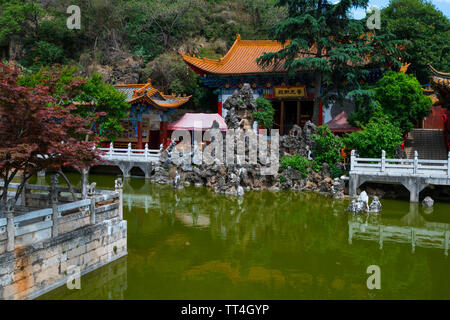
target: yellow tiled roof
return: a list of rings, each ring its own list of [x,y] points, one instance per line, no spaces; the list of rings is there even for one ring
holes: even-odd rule
[[[182,56],[185,62],[192,67],[200,70],[204,73],[208,73],[224,75],[239,74],[281,73],[285,72],[281,62],[265,68],[257,64],[256,59],[263,55],[264,53],[279,52],[284,46],[280,42],[269,40],[241,40],[240,35],[238,34],[234,43],[228,52],[223,58],[216,60],[191,56],[183,53]]]
[[[157,89],[152,86],[150,78],[146,84],[131,84],[113,85],[116,89],[124,93],[127,97],[126,99],[128,103],[138,103],[140,102],[152,105],[158,108],[162,109],[175,108],[179,107],[188,102],[191,96],[170,95],[166,95],[161,92]]]

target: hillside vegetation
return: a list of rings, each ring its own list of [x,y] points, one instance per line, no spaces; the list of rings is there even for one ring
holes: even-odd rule
[[[213,92],[200,84],[198,76],[184,64],[179,53],[185,52],[199,56],[217,59],[225,54],[233,42],[238,32],[245,39],[272,39],[271,28],[287,16],[287,9],[282,6],[276,6],[277,0],[69,0],[52,1],[48,0],[31,1],[24,0],[0,0],[0,57],[4,60],[14,61],[26,70],[35,71],[44,66],[56,64],[76,65],[81,75],[88,76],[98,72],[106,83],[143,83],[150,77],[157,88],[168,93],[186,93],[194,96],[192,102],[197,109],[215,105]],[[450,21],[432,5],[418,0],[394,0],[382,14],[386,27],[381,32],[393,31],[399,39],[406,38],[414,42],[410,51],[412,72],[418,72],[422,83],[427,82],[426,63],[431,63],[438,69],[448,71],[450,51],[448,45]],[[69,30],[66,25],[67,7],[76,3],[81,9],[81,30]],[[409,26],[414,30],[407,33]],[[407,20],[408,15],[414,20]]]

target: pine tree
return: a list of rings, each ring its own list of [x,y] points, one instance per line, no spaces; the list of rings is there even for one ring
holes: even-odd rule
[[[351,17],[350,10],[357,8],[366,8],[369,0],[342,0],[335,4],[327,0],[278,0],[277,5],[288,7],[288,17],[277,24],[271,31],[272,38],[285,44],[284,48],[278,52],[264,54],[257,60],[261,65],[268,66],[277,62],[283,63],[289,76],[301,71],[306,71],[314,73],[314,105],[313,122],[317,124],[319,117],[319,105],[322,101],[326,105],[334,101],[341,100],[349,93],[356,90],[357,95],[365,94],[360,86],[369,72],[367,67],[386,66],[391,67],[400,65],[398,58],[402,56],[401,46],[405,42],[393,40],[393,34],[376,35],[375,30],[368,29],[366,20],[356,20]]]

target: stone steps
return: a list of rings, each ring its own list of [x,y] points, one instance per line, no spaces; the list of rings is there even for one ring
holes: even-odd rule
[[[408,135],[405,144],[405,151],[408,159],[414,159],[414,151],[418,152],[419,159],[436,160],[444,160],[448,158],[448,153],[447,148],[445,143],[444,134],[443,130],[425,129],[413,129]]]

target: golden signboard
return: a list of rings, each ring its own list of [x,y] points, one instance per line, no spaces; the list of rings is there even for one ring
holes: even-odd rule
[[[299,86],[297,87],[274,87],[274,96],[277,97],[283,98],[294,97],[306,97],[306,90],[305,86]]]

